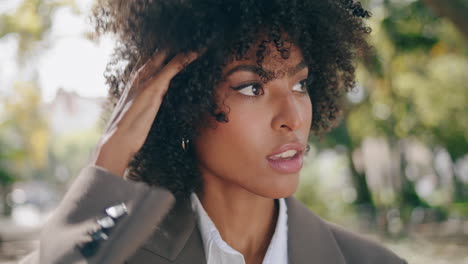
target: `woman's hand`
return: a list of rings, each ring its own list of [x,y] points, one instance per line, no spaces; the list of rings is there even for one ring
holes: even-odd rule
[[[163,63],[167,57],[167,53],[163,51],[158,51],[150,59],[135,72],[133,72],[129,82],[112,113],[103,135],[97,145],[92,163],[93,164],[104,168],[116,175],[123,176],[128,163],[136,152],[141,148],[145,141],[154,120],[157,114],[165,94],[173,77],[194,60],[197,58],[198,54],[194,52],[186,54],[178,54],[164,66]]]

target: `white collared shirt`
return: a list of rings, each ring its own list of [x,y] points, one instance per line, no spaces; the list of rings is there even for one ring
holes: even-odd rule
[[[245,260],[243,255],[228,245],[222,238],[218,230],[206,212],[196,194],[192,193],[191,197],[192,207],[197,217],[197,224],[202,237],[207,264],[245,264]],[[261,264],[288,264],[288,259],[287,237],[288,232],[287,219],[287,205],[282,197],[279,201],[279,212],[275,230],[264,258]]]

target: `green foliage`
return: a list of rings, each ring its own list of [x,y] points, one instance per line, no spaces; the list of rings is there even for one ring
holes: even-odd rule
[[[468,75],[468,59],[466,55],[466,46],[461,48],[462,37],[453,37],[453,26],[436,17],[421,2],[417,1],[409,4],[401,3],[395,4],[389,3],[387,7],[388,15],[375,24],[374,46],[377,52],[377,59],[384,70],[376,71],[367,67],[368,71],[358,73],[359,80],[367,89],[368,97],[351,111],[347,122],[352,138],[359,143],[367,136],[384,136],[390,138],[398,138],[415,137],[431,146],[441,146],[447,149],[454,159],[467,154],[468,144],[468,95],[467,91]]]
[[[449,208],[450,213],[456,216],[461,217],[468,217],[468,202],[456,202],[458,203],[453,203]]]
[[[91,156],[91,152],[93,151],[95,146],[101,135],[100,130],[96,125],[94,128],[87,130],[80,130],[58,136],[50,145],[50,151],[53,158],[53,165],[58,165],[65,166],[68,170],[69,175],[72,176],[78,175],[79,171],[86,165],[88,160]]]
[[[440,19],[433,14],[421,1],[416,1],[409,4],[398,2],[390,2],[387,7],[388,16],[382,20],[381,24],[390,39],[395,45],[399,52],[413,52],[419,49],[426,50],[430,49],[439,41],[439,37],[437,33],[434,29]]]
[[[455,174],[453,186],[437,187],[429,197],[421,198],[416,190],[416,179],[407,179],[405,156],[397,154],[403,152],[402,143],[409,140],[421,143],[432,151],[440,148],[448,151],[452,162],[468,154],[468,46],[466,40],[449,17],[440,17],[421,1],[395,1],[387,0],[380,4],[374,4],[373,17],[369,22],[373,30],[370,38],[375,52],[363,60],[356,73],[359,86],[363,95],[361,99],[348,102],[349,108],[343,124],[333,131],[321,142],[312,142],[320,151],[339,145],[344,146],[349,161],[353,160],[353,155],[360,152],[364,141],[369,138],[382,138],[386,140],[391,152],[396,153],[389,162],[400,167],[397,181],[401,183],[384,189],[373,190],[368,187],[366,180],[366,172],[350,163],[351,175],[353,186],[357,193],[356,203],[359,209],[359,204],[373,204],[379,212],[388,208],[399,208],[402,221],[408,222],[413,209],[432,207],[443,213],[449,207],[451,211],[464,212],[464,201],[468,201],[468,186],[457,180]],[[323,198],[320,194],[306,195],[301,193],[300,197],[322,208]],[[451,206],[449,201],[461,201],[455,206]],[[434,204],[436,200],[444,203]],[[370,5],[372,1],[363,1]],[[468,13],[468,6],[463,13]],[[383,196],[386,202],[381,202]],[[325,188],[321,186],[315,189]]]
[[[22,75],[26,60],[28,63],[27,68],[34,62],[33,57],[44,50],[36,50],[37,47],[45,47],[37,44],[47,39],[47,35],[52,25],[52,18],[55,11],[65,6],[71,7],[74,11],[79,12],[73,0],[22,0],[14,11],[7,13],[0,14],[0,38],[13,34],[17,37],[18,54],[15,55],[20,68],[17,78],[8,96],[0,97],[0,104],[2,108],[2,114],[0,118],[0,163],[0,169],[5,183],[12,183],[20,178],[26,178],[41,174],[48,167],[48,152],[49,132],[47,123],[43,113],[40,90],[37,84],[37,78],[22,80],[20,76],[35,76],[29,72]]]
[[[331,151],[325,152],[315,153],[313,148],[304,162],[304,167],[301,172],[300,185],[295,196],[311,208],[314,212],[328,220],[343,224],[347,224],[357,217],[356,213],[353,209],[352,203],[355,198],[355,193],[352,185],[349,181],[343,180],[342,176],[347,170],[347,157],[342,154],[337,154]]]
[[[14,177],[9,173],[5,170],[0,168],[0,184],[1,186],[5,186],[13,184],[15,181],[15,177]]]
[[[0,38],[1,38],[9,34],[15,34],[19,37],[18,44],[18,60],[23,63],[26,58],[26,55],[32,55],[28,52],[35,49],[38,42],[46,38],[46,34],[50,29],[52,25],[52,20],[54,12],[60,8],[66,6],[72,7],[75,12],[79,12],[74,0],[57,0],[53,1],[39,0],[23,0],[19,5],[17,9],[11,13],[0,14]]]
[[[16,142],[16,149],[20,151],[15,153],[19,154],[22,152],[26,153],[27,158],[23,159],[23,166],[31,166],[36,169],[44,169],[47,165],[48,126],[42,109],[42,105],[40,95],[40,90],[33,83],[25,82],[18,82],[14,87],[13,94],[3,99],[3,103],[5,111],[3,117],[7,120],[9,125],[4,128],[1,135],[4,141]],[[15,152],[8,154],[12,156]]]

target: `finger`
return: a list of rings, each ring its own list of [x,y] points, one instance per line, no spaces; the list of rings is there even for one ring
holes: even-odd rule
[[[141,62],[143,61],[141,57],[139,57],[136,62],[135,65],[130,73],[124,89],[123,90],[117,102],[114,107],[110,117],[109,117],[105,131],[107,132],[107,131],[111,129],[120,115],[121,115],[124,105],[129,101],[128,96],[130,92],[137,84],[135,81],[137,75],[138,69],[142,67],[143,63]]]
[[[198,57],[198,53],[196,52],[191,52],[187,54],[179,54],[174,57],[168,64],[164,66],[155,78],[153,78],[152,83],[156,82],[160,82],[164,83],[168,85],[171,79],[188,65],[192,62]],[[155,87],[160,85],[152,85],[152,87]]]
[[[164,60],[166,59],[168,53],[167,50],[157,50],[145,63],[141,63],[144,61],[140,57],[135,64],[135,66],[130,74],[130,76],[127,87],[124,90],[115,108],[116,111],[113,112],[109,122],[109,128],[111,124],[116,122],[118,116],[122,113],[123,107],[125,105],[134,98],[138,91],[142,81],[148,78],[160,69]]]
[[[151,115],[155,115],[153,111],[157,112],[162,101],[163,97],[167,90],[170,82],[173,77],[198,57],[198,53],[194,52],[191,52],[187,54],[182,53],[175,56],[168,64],[164,66],[160,72],[141,85],[142,91],[135,96],[135,98],[131,98],[134,104],[125,115],[124,119],[132,120],[143,113]]]
[[[148,79],[156,72],[162,67],[162,63],[167,56],[167,50],[159,50],[157,49],[150,58],[143,62],[142,57],[138,59],[130,74],[130,77],[127,83],[130,84],[127,88],[122,95],[125,99],[123,103],[128,101],[127,96],[137,90],[140,83],[144,82]]]
[[[150,58],[149,60],[145,62],[139,70],[138,77],[139,80],[144,82],[157,72],[163,67],[163,63],[165,59],[166,59],[168,55],[168,51],[166,50],[157,50]]]
[[[167,58],[168,54],[168,50],[157,50],[153,55],[149,62],[150,67],[158,71],[162,68],[164,60]]]
[[[115,119],[112,123],[120,122],[120,119],[131,119],[135,118],[135,113],[141,113],[141,111],[147,111],[148,107],[147,104],[155,105],[151,103],[153,96],[147,96],[150,95],[154,95],[154,91],[162,97],[166,91],[172,78],[185,67],[192,62],[198,57],[198,53],[192,52],[187,54],[179,54],[172,59],[168,64],[163,67],[161,71],[142,84],[135,85],[138,90],[144,90],[141,92],[130,95],[130,94],[123,104],[129,106],[128,102],[132,101],[134,105],[128,109],[120,109],[119,113],[115,115]],[[153,63],[157,63],[164,60],[166,55],[162,55]],[[128,92],[132,94],[132,91]],[[125,117],[121,116],[125,114]],[[132,90],[136,88],[132,88]],[[146,101],[146,103],[142,102]]]
[[[131,88],[127,92],[126,97],[123,103],[124,104],[136,96],[144,85],[147,81],[163,67],[163,61],[167,58],[168,54],[167,50],[163,50],[161,51],[156,51],[151,58],[147,60],[138,70],[133,80],[132,79],[132,84]]]
[[[127,101],[127,97],[129,93],[132,88],[132,86],[135,86],[135,79],[137,75],[138,69],[141,68],[142,62],[142,57],[139,57],[136,62],[129,75],[129,77],[126,84],[124,89],[121,94],[118,102],[115,108],[119,108]]]

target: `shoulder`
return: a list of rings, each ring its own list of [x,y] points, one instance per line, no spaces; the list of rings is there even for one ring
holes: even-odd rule
[[[327,260],[333,259],[335,263],[345,263],[349,264],[353,263],[366,264],[376,263],[385,264],[404,264],[406,262],[384,246],[361,235],[346,229],[336,224],[327,221],[318,216],[301,202],[291,197],[286,199],[288,212],[288,228],[290,232],[290,238],[293,238],[291,252],[296,255],[305,257],[306,256],[317,255],[322,256],[322,259]],[[296,249],[302,247],[306,244],[314,246],[306,250]]]
[[[386,264],[401,263],[407,263],[393,252],[378,243],[371,240],[359,234],[350,231],[336,224],[324,221],[332,233],[341,251],[347,262],[354,263],[375,263]]]
[[[39,250],[22,259],[22,263],[120,263],[138,249],[150,236],[174,205],[175,199],[171,192],[165,189],[149,186],[143,183],[129,181],[115,175],[101,167],[91,165],[83,168],[68,190],[63,199],[43,227],[39,239]]]

